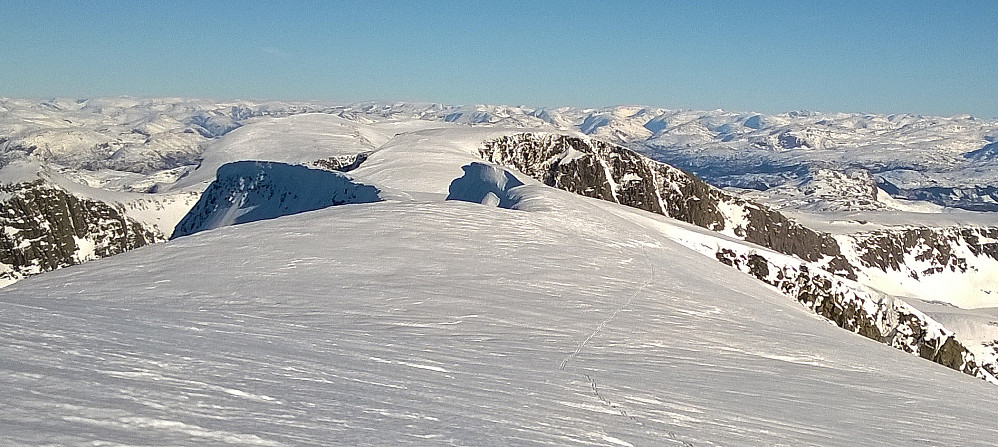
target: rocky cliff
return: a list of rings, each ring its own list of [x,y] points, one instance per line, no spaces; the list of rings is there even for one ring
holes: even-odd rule
[[[139,223],[125,215],[124,209],[102,202],[77,196],[56,186],[38,180],[33,182],[0,185],[0,269],[0,285],[12,282],[25,276],[115,254],[154,242],[165,240],[163,236],[147,229]]]
[[[845,329],[976,377],[997,383],[998,357],[977,358],[951,331],[902,300],[872,290],[855,282],[858,271],[874,269],[906,269],[911,264],[907,257],[936,262],[934,268],[967,269],[967,261],[948,249],[958,238],[972,253],[998,258],[998,231],[956,230],[953,234],[937,237],[936,233],[919,231],[897,234],[872,234],[857,238],[842,238],[846,251],[836,237],[804,227],[770,208],[732,196],[677,168],[651,160],[622,147],[591,139],[566,135],[521,133],[485,142],[480,150],[481,156],[491,162],[511,167],[548,185],[586,196],[614,202],[671,217],[778,252],[768,256],[744,245],[719,244],[715,247],[691,247],[755,277],[775,287],[815,312]]]
[[[809,262],[819,262],[827,270],[852,279],[856,278],[853,267],[843,255],[838,243],[831,235],[811,230],[762,205],[750,202],[728,194],[679,169],[647,158],[625,148],[597,140],[558,134],[535,134],[521,133],[485,142],[480,154],[488,161],[512,167],[549,185],[583,195],[610,201],[664,215],[742,239]]]

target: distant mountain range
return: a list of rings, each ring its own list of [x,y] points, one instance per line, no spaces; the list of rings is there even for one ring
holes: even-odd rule
[[[567,437],[621,445],[663,439],[678,445],[719,445],[749,438],[761,444],[814,444],[826,438],[788,426],[782,402],[823,411],[798,417],[840,433],[848,443],[933,441],[969,445],[993,439],[994,387],[998,382],[998,241],[994,145],[998,124],[972,118],[799,113],[775,115],[682,111],[641,107],[591,109],[389,103],[341,104],[102,98],[44,101],[0,99],[0,287],[0,321],[13,337],[3,352],[8,401],[0,406],[1,440],[27,444],[87,442],[229,443],[271,445],[321,442],[334,426],[357,444],[396,443],[432,429],[458,440],[499,430],[504,443],[520,443],[510,416],[584,421],[536,427],[524,436],[533,441]],[[884,420],[902,398],[924,404],[899,415],[905,429],[885,428]],[[197,417],[208,406],[231,415],[220,423]],[[697,416],[654,417],[679,405]],[[769,418],[744,427],[737,420],[750,412]],[[54,384],[61,392],[37,392],[38,381]]]

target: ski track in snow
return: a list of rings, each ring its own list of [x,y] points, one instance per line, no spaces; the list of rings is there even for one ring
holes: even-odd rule
[[[576,358],[591,341],[602,332],[604,328],[622,312],[628,309],[635,297],[642,293],[649,284],[657,281],[655,266],[646,252],[647,248],[642,247],[642,254],[646,261],[644,265],[648,267],[649,272],[644,282],[628,297],[626,301],[617,308],[613,312],[608,318],[600,322],[592,333],[578,345],[575,351],[565,358],[559,366],[559,370],[565,370],[570,361]],[[615,410],[622,416],[632,420],[639,425],[643,425],[636,417],[630,416],[620,404],[616,404],[600,393],[598,385],[592,373],[582,373],[588,381],[595,397],[606,406]],[[631,446],[632,444],[604,435],[604,439],[613,444]],[[626,263],[630,263],[633,258],[629,258]]]
[[[386,191],[386,202],[338,207],[214,230],[28,279],[0,291],[0,444],[21,445],[685,445],[992,445],[998,434],[994,386],[838,329],[767,286],[673,241],[665,231],[696,233],[669,219],[543,187],[523,178],[527,212],[442,200],[450,183],[476,155],[473,149],[487,131],[461,130],[459,144],[439,143],[444,131],[403,135],[373,154],[354,174]],[[312,147],[294,156],[312,161]]]
[[[30,279],[0,291],[0,394],[0,420],[2,444],[77,444],[109,441],[123,444],[352,445],[566,445],[845,445],[926,441],[935,444],[985,445],[996,434],[993,386],[834,328],[765,286],[625,220],[606,215],[582,226],[558,213],[500,210],[467,203],[385,203],[336,208],[215,230]],[[660,247],[623,240],[654,240]],[[566,351],[574,354],[563,370]]]

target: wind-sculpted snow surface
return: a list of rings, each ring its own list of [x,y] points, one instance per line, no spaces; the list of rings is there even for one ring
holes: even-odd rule
[[[458,202],[385,202],[324,210],[218,229],[25,280],[0,291],[0,324],[6,340],[0,347],[0,445],[663,445],[667,446],[788,445],[993,445],[998,433],[997,387],[835,328],[761,282],[674,243],[650,223],[669,228],[676,221],[552,190],[544,193],[563,208],[557,212],[525,212]]]
[[[181,237],[205,230],[315,210],[331,206],[353,203],[367,203],[379,200],[377,187],[355,183],[341,174],[330,171],[280,163],[255,161],[243,161],[223,165],[218,169],[215,180],[202,195],[198,202],[176,227],[171,238]]]

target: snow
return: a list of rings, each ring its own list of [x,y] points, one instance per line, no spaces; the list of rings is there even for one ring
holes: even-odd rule
[[[0,347],[0,444],[247,445],[524,445],[528,444],[635,445],[991,445],[998,434],[998,387],[839,329],[768,286],[686,246],[745,243],[649,213],[544,187],[531,179],[481,162],[476,148],[497,129],[424,129],[393,138],[349,176],[383,191],[381,202],[334,207],[215,229],[27,279],[0,291],[0,329],[7,339]],[[517,194],[514,210],[446,199],[452,185],[470,171],[481,175],[468,177]]]
[[[462,167],[465,172],[464,176],[453,181],[450,186],[447,200],[459,200],[491,206],[497,206],[503,208],[513,208],[517,205],[518,200],[513,189],[523,185],[514,175],[502,168],[483,163],[475,162]]]
[[[335,443],[347,445],[509,443],[601,444],[607,436],[632,444],[729,445],[908,443],[922,440],[938,444],[985,445],[994,437],[995,391],[985,383],[844,332],[812,317],[803,309],[759,283],[622,219],[594,215],[592,223],[560,213],[506,210],[455,202],[385,203],[335,208],[211,231],[23,281],[0,292],[4,329],[10,340],[3,346],[1,418],[6,442],[27,443],[225,444],[304,445]]]
[[[95,250],[96,246],[95,242],[87,238],[80,238],[74,235],[73,237],[77,250],[74,256],[76,262],[84,262],[89,260],[96,259]]]
[[[243,126],[208,144],[203,153],[203,158],[198,168],[177,184],[176,189],[213,181],[216,170],[226,163],[244,160],[258,160],[307,165],[319,159],[344,155],[353,155],[370,151],[387,142],[391,135],[377,131],[373,128],[329,114],[313,113],[261,120],[249,126]]]
[[[271,162],[251,161],[242,161],[225,164],[218,168],[216,179],[201,196],[198,202],[177,225],[171,237],[179,237],[219,227],[267,219],[350,203],[367,203],[379,200],[378,190],[374,187],[353,182],[343,174],[320,169],[312,169],[302,166]]]

